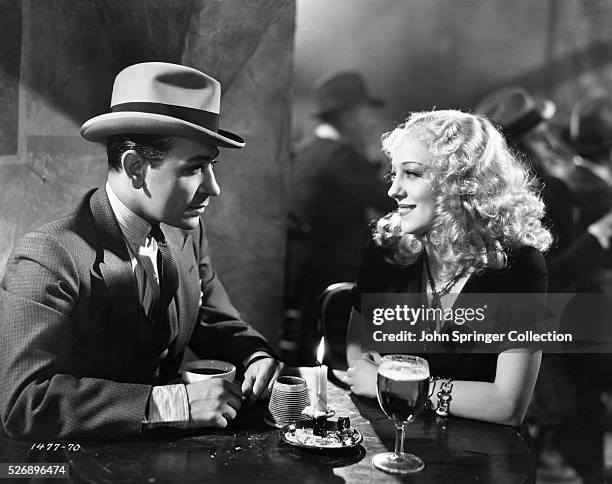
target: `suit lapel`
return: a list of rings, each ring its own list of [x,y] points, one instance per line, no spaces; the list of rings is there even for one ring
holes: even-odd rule
[[[105,284],[109,294],[118,331],[127,332],[127,344],[135,344],[138,327],[138,311],[139,305],[135,281],[128,251],[119,227],[111,208],[105,189],[101,187],[92,196],[90,204],[94,222],[100,245],[97,249],[98,253],[96,267]]]
[[[178,229],[164,224],[162,228],[166,236],[176,261],[179,275],[179,288],[175,299],[176,309],[176,317],[172,323],[172,340],[176,335],[175,347],[179,350],[184,347],[191,333],[197,314],[200,284],[197,261],[194,252],[188,249],[192,247],[191,240],[191,235]]]
[[[140,304],[128,250],[108,199],[105,189],[101,188],[93,193],[90,204],[99,243],[96,265],[92,271],[93,277],[102,278],[109,294],[115,317],[116,331],[120,331],[127,345],[137,345],[139,313]],[[179,287],[174,303],[176,311],[170,317],[170,327],[160,335],[166,345],[177,338],[175,347],[179,352],[188,339],[197,316],[199,293],[199,276],[198,265],[195,254],[189,250],[191,235],[174,227],[162,224],[162,228],[175,258],[179,275]]]

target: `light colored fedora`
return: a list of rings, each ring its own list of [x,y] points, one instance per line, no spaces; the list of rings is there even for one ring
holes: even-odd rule
[[[195,69],[181,65],[158,62],[149,62],[132,65],[122,70],[115,79],[112,92],[110,113],[103,114],[88,120],[81,126],[80,133],[87,141],[104,142],[111,136],[125,134],[144,134],[173,136],[194,139],[207,144],[230,148],[242,148],[245,144],[244,140],[238,135],[218,128],[220,110],[221,86],[217,80]]]
[[[475,112],[486,116],[495,123],[499,125],[506,135],[517,138],[530,131],[543,121],[551,120],[556,111],[556,106],[552,100],[532,96],[527,90],[521,87],[515,86],[500,89],[491,93],[481,100],[475,108]]]

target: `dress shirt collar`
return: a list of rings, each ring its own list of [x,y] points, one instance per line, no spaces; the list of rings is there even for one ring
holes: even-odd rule
[[[314,131],[315,136],[321,139],[324,139],[336,141],[341,141],[342,137],[339,131],[335,127],[330,124],[326,123],[322,123],[317,125]]]
[[[117,220],[124,237],[132,244],[136,244],[140,246],[145,246],[147,237],[151,230],[151,225],[145,220],[129,209],[116,195],[113,191],[108,181],[105,187],[111,207]]]

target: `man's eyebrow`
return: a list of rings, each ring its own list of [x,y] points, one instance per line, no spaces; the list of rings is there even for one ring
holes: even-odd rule
[[[413,164],[422,165],[424,164],[416,161],[404,161],[400,163],[402,164],[401,165]]]
[[[196,155],[191,157],[186,160],[187,162],[192,163],[210,162],[216,159],[219,155],[219,151],[218,149],[211,155]]]

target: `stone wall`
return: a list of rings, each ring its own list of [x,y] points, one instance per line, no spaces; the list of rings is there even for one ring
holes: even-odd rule
[[[88,189],[105,181],[106,167],[104,147],[81,140],[77,128],[89,117],[108,111],[113,78],[123,67],[141,61],[163,61],[180,63],[203,70],[221,81],[223,88],[221,126],[245,136],[248,145],[244,150],[223,150],[217,172],[223,195],[213,201],[206,215],[214,263],[233,300],[245,318],[275,342],[281,325],[287,167],[295,6],[293,0],[163,0],[0,0],[0,232],[0,276],[17,236],[69,209]]]

